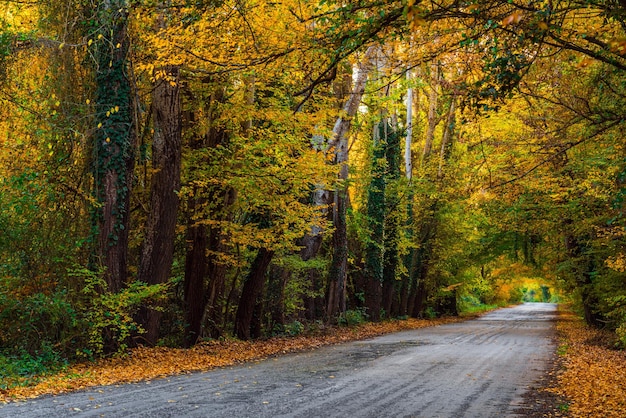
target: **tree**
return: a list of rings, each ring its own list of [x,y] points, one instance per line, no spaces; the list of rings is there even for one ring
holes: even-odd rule
[[[151,181],[150,206],[137,279],[148,284],[164,284],[169,278],[174,255],[175,231],[179,204],[178,193],[180,188],[182,115],[180,105],[180,86],[179,75],[180,69],[176,66],[167,66],[155,73],[155,83],[151,105],[154,121],[154,138],[152,148],[152,167],[154,171]],[[151,344],[155,344],[158,338],[160,311],[145,308],[140,314],[140,321],[146,331],[145,339]]]
[[[128,254],[128,240],[130,216],[130,200],[135,159],[136,138],[135,105],[131,80],[129,78],[128,56],[130,44],[128,33],[128,10],[125,0],[114,0],[99,2],[96,11],[99,30],[94,43],[96,60],[95,77],[96,89],[94,101],[96,129],[93,139],[93,150],[92,173],[95,186],[95,196],[97,203],[93,210],[93,226],[97,247],[95,263],[105,267],[105,275],[108,288],[111,292],[118,292],[127,280]]]

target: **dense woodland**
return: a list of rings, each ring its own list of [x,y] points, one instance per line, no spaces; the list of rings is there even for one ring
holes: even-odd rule
[[[87,359],[118,352],[136,344],[190,346],[209,339],[237,337],[243,339],[300,333],[310,327],[412,317],[432,317],[522,301],[572,300],[589,324],[613,329],[626,344],[626,237],[624,228],[626,91],[626,2],[619,0],[448,0],[436,1],[235,0],[1,0],[0,13],[0,358]]]

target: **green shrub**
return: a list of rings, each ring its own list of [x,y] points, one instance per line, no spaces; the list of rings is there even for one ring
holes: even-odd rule
[[[607,316],[613,328],[615,328],[616,333],[619,340],[618,346],[622,348],[626,347],[626,295],[613,296],[607,300],[608,309],[610,310]]]
[[[145,332],[135,321],[133,317],[141,306],[155,304],[166,295],[166,284],[150,285],[137,281],[131,283],[117,293],[108,292],[102,272],[94,272],[88,269],[78,269],[69,273],[74,276],[81,276],[83,285],[77,309],[79,315],[78,326],[83,330],[86,340],[81,343],[75,353],[78,357],[96,357],[111,353],[121,353],[125,351],[131,336]]]
[[[7,389],[12,387],[29,385],[37,382],[40,377],[49,373],[63,369],[67,366],[67,362],[49,343],[43,342],[39,350],[33,354],[23,351],[17,354],[6,354],[0,353],[0,389]]]
[[[283,328],[285,333],[291,336],[296,336],[301,334],[303,333],[305,328],[303,324],[299,321],[296,320],[288,324],[285,324]]]
[[[365,308],[358,308],[354,310],[348,310],[340,314],[338,320],[338,325],[348,326],[352,326],[360,324],[367,320],[367,315],[365,312]]]
[[[0,345],[13,354],[24,353],[31,355],[35,355],[44,349],[45,344],[52,343],[56,344],[66,342],[72,333],[72,329],[76,321],[76,312],[68,300],[68,296],[66,290],[60,290],[50,294],[40,292],[25,296],[10,294],[6,292],[0,293]]]

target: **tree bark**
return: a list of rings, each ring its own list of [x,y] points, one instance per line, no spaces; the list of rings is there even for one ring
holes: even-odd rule
[[[205,218],[207,214],[200,212],[208,200],[216,208],[215,212],[221,212],[224,207],[234,202],[236,195],[233,190],[223,190],[219,185],[210,190],[195,189],[187,204],[189,208],[188,218],[187,249],[185,266],[184,293],[187,328],[185,341],[186,345],[190,346],[196,343],[203,333],[202,325],[206,317],[211,324],[209,331],[214,338],[222,333],[219,326],[221,313],[218,305],[223,296],[225,285],[226,266],[221,263],[214,257],[208,257],[208,253],[225,252],[222,229],[217,226],[211,228],[198,222],[198,218]],[[222,82],[218,80],[209,101],[207,112],[211,126],[205,137],[199,138],[191,144],[193,149],[200,149],[204,147],[213,148],[227,143],[229,136],[227,131],[212,124],[219,116],[218,111],[219,105],[225,101],[225,88]]]
[[[344,312],[346,308],[345,291],[347,276],[347,264],[348,250],[346,216],[347,203],[348,155],[348,140],[347,135],[351,125],[351,121],[357,111],[364,92],[368,76],[373,66],[373,59],[377,50],[377,46],[370,46],[366,52],[363,60],[359,65],[357,77],[351,96],[345,104],[343,115],[338,118],[333,129],[333,137],[328,146],[334,150],[334,163],[340,166],[339,177],[339,185],[334,193],[333,219],[334,223],[333,246],[333,254],[329,277],[329,289],[327,301],[327,317],[332,318],[339,312]]]
[[[99,25],[102,29],[102,36],[98,42],[96,53],[97,60],[95,105],[98,128],[95,134],[95,152],[92,170],[95,183],[95,196],[99,204],[93,213],[94,234],[97,238],[97,263],[105,268],[105,278],[109,292],[118,292],[127,280],[128,237],[130,214],[129,210],[136,141],[136,129],[133,94],[131,83],[127,75],[129,40],[127,32],[128,17],[124,1],[101,2],[100,18]]]
[[[235,333],[238,338],[242,340],[248,340],[251,336],[251,326],[255,307],[257,300],[263,289],[266,273],[274,254],[274,252],[265,248],[260,248],[250,268],[250,271],[245,281],[239,303],[235,320]]]
[[[370,236],[365,249],[365,267],[364,271],[365,289],[365,303],[370,320],[375,322],[380,320],[380,314],[382,298],[383,268],[384,239],[385,205],[385,174],[386,164],[384,163],[387,131],[388,127],[386,122],[376,123],[373,134],[372,177],[368,188],[367,213]]]
[[[182,119],[181,115],[179,81],[179,68],[175,66],[168,66],[157,71],[153,95],[152,109],[155,129],[152,151],[153,172],[151,183],[150,211],[148,216],[137,280],[150,284],[166,283],[170,275],[174,252],[175,232],[179,203],[178,192],[180,185]],[[143,307],[139,315],[139,320],[146,332],[145,337],[148,343],[155,345],[159,335],[160,311]]]
[[[405,175],[409,182],[412,178],[412,149],[411,151],[413,132],[413,88],[409,87],[407,90],[406,107],[406,131],[404,155]],[[406,77],[408,82],[410,83],[411,77],[411,72],[407,70]]]
[[[393,302],[396,295],[396,286],[397,284],[396,275],[399,263],[399,245],[400,223],[399,210],[400,200],[396,192],[397,188],[388,188],[385,194],[384,239],[383,270],[382,307],[388,316],[392,316],[398,313],[392,311]],[[388,185],[393,184],[397,184],[400,177],[400,137],[397,131],[393,130],[387,134],[385,150],[385,156],[387,163],[387,171],[385,175],[385,183]]]
[[[202,224],[197,224],[193,215],[195,211],[196,200],[192,198],[188,204],[190,213],[188,217],[187,233],[186,240],[188,243],[185,260],[184,295],[185,307],[185,315],[187,326],[185,338],[185,344],[188,348],[196,343],[202,332],[202,324],[206,305],[205,290],[205,279],[207,275],[208,265],[207,249],[208,245],[208,238],[207,227]]]
[[[438,64],[433,64],[432,69],[433,73],[431,77],[430,89],[428,97],[429,97],[429,107],[427,119],[428,125],[422,155],[422,164],[425,164],[431,153],[433,145],[436,126],[440,122],[437,113],[439,94],[438,90],[440,85],[441,78],[440,69]]]

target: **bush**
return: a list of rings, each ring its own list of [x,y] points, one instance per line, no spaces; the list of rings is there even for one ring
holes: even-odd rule
[[[24,386],[36,383],[40,377],[48,373],[60,370],[67,366],[67,361],[60,356],[49,343],[43,342],[39,351],[33,354],[23,351],[18,354],[0,354],[0,389],[6,389],[17,386]]]
[[[292,322],[292,323],[284,325],[284,332],[289,335],[292,336],[296,336],[301,334],[303,333],[305,328],[303,324],[299,321],[296,320]]]
[[[338,319],[338,324],[345,326],[352,326],[360,324],[367,320],[367,315],[365,312],[365,308],[358,308],[354,310],[348,310],[340,315]]]
[[[607,300],[610,311],[607,316],[610,322],[609,324],[615,329],[618,339],[619,339],[618,346],[622,348],[626,347],[626,295],[613,296]]]
[[[40,292],[25,296],[6,293],[0,293],[0,345],[11,354],[23,354],[34,355],[45,350],[46,344],[58,344],[63,345],[70,337],[77,318],[76,312],[68,300],[68,293],[64,290],[60,290],[50,294]]]
[[[96,272],[86,269],[78,269],[70,272],[71,275],[81,277],[84,284],[78,303],[77,310],[79,314],[78,326],[86,337],[86,341],[82,341],[75,353],[78,357],[98,357],[104,354],[124,352],[131,336],[145,332],[135,321],[133,317],[141,306],[155,304],[166,296],[166,284],[150,285],[140,282],[133,282],[117,293],[108,292],[102,272]]]

